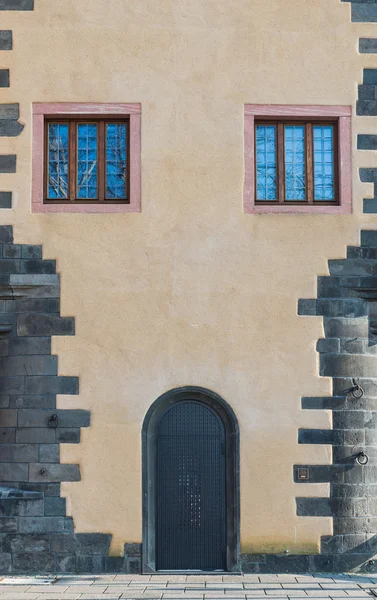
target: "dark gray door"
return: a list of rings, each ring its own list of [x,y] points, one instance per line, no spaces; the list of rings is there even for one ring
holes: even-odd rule
[[[200,570],[209,571],[226,568],[226,479],[225,428],[219,416],[209,407],[196,401],[182,401],[174,404],[167,409],[159,421],[156,440],[156,566],[158,570]]]

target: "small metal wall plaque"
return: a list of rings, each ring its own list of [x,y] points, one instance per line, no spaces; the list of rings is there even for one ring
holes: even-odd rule
[[[297,476],[298,480],[309,480],[310,478],[309,468],[298,468],[298,471]]]

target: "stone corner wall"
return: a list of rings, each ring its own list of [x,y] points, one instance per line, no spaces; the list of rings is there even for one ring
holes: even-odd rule
[[[0,230],[0,572],[22,573],[77,572],[140,572],[140,545],[126,543],[124,557],[108,557],[111,539],[111,534],[93,533],[75,533],[73,518],[66,515],[66,500],[60,496],[61,481],[80,481],[79,465],[60,463],[60,445],[66,443],[80,443],[80,428],[90,426],[90,415],[87,410],[56,409],[56,394],[79,394],[78,377],[63,377],[58,375],[58,357],[51,355],[51,336],[56,335],[74,335],[74,318],[60,316],[60,283],[54,261],[42,259],[42,247],[13,243],[12,227],[2,226]]]

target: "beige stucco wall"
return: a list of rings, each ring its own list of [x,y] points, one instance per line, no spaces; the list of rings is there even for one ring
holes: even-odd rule
[[[330,447],[297,445],[298,427],[330,427],[330,413],[300,410],[300,396],[330,394],[330,381],[319,378],[315,342],[323,334],[321,319],[297,317],[297,299],[316,294],[316,275],[327,274],[327,259],[344,257],[346,244],[357,244],[360,228],[377,226],[377,217],[362,215],[362,198],[372,190],[358,181],[357,167],[372,165],[372,153],[354,153],[354,214],[341,216],[245,215],[242,207],[243,165],[243,103],[354,104],[363,67],[376,60],[356,53],[358,36],[375,36],[371,25],[350,24],[349,5],[336,0],[43,0],[36,0],[34,13],[1,13],[1,28],[14,30],[14,51],[0,53],[1,66],[11,69],[11,89],[2,91],[2,102],[20,102],[25,131],[15,140],[0,138],[0,153],[17,153],[17,175],[2,175],[1,189],[14,189],[14,210],[0,212],[0,224],[14,224],[16,243],[43,243],[45,258],[56,258],[62,282],[62,314],[76,317],[76,337],[54,339],[54,350],[59,356],[59,374],[80,376],[80,397],[59,397],[60,407],[81,407],[92,411],[92,426],[82,432],[82,444],[63,447],[62,460],[81,464],[82,482],[62,485],[78,531],[113,533],[112,553],[119,554],[125,541],[141,541],[141,425],[148,407],[163,392],[186,383],[211,388],[233,407],[239,421],[241,434],[241,534],[243,551],[317,552],[320,536],[331,532],[330,519],[296,517],[294,496],[327,495],[328,486],[293,484],[293,463],[330,463]],[[142,214],[31,214],[31,102],[138,102],[142,103]],[[357,131],[370,133],[371,123],[360,118],[353,120],[354,147]]]

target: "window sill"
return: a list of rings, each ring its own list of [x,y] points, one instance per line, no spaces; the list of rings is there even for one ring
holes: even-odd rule
[[[105,203],[55,203],[51,202],[47,203],[40,202],[33,202],[32,207],[32,213],[93,213],[91,214],[99,213],[122,213],[141,212],[140,206],[136,207],[129,203],[113,203],[109,204]]]
[[[351,204],[337,205],[296,205],[275,205],[267,204],[265,205],[254,205],[247,207],[246,214],[309,214],[313,215],[322,214],[351,214],[352,210]]]

